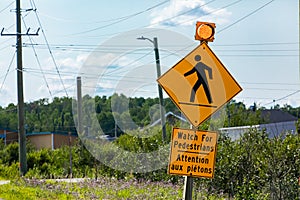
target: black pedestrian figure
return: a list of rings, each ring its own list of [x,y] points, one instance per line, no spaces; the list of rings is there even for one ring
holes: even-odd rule
[[[190,102],[194,102],[195,98],[195,95],[200,86],[202,85],[204,89],[207,99],[210,104],[212,103],[212,100],[210,92],[208,85],[207,78],[205,72],[205,70],[207,70],[209,75],[209,79],[212,79],[212,70],[211,68],[200,61],[201,60],[201,56],[200,55],[196,55],[195,57],[195,61],[199,62],[189,71],[184,74],[184,76],[188,76],[196,72],[198,79],[192,89],[190,98]]]

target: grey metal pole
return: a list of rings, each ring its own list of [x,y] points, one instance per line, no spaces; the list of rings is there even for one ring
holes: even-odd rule
[[[23,76],[22,55],[22,43],[21,22],[21,9],[20,0],[16,0],[16,32],[17,30],[16,38],[17,60],[17,79],[18,101],[18,118],[19,140],[19,153],[20,171],[20,175],[23,176],[26,174],[27,170],[27,166],[26,147],[26,141],[25,128],[24,123],[25,125],[24,112],[24,104],[23,83]]]
[[[79,135],[83,133],[82,118],[82,98],[81,81],[81,77],[77,77],[77,110],[78,114],[77,112],[78,118],[78,133]]]
[[[193,178],[190,176],[185,176],[184,190],[183,193],[183,200],[192,200],[193,183]],[[190,127],[191,129],[195,129],[191,124]]]
[[[165,118],[165,114],[163,108],[163,94],[162,89],[160,85],[158,85],[159,100],[160,106],[161,123],[162,127],[162,140],[165,141],[166,141],[166,133]],[[157,77],[158,79],[161,75],[161,70],[159,54],[158,46],[157,37],[154,37],[153,42],[154,46],[155,56],[157,72]]]
[[[183,195],[183,199],[186,200],[192,200],[193,183],[193,178],[189,176],[185,176],[184,190]]]

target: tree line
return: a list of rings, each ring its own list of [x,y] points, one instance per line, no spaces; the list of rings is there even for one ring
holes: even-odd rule
[[[130,118],[137,126],[142,127],[149,125],[154,121],[160,118],[160,115],[158,107],[159,103],[159,98],[127,97],[122,94],[115,94],[109,97],[105,96],[100,97],[100,96],[91,97],[87,95],[83,97],[83,107],[89,106],[85,104],[94,104],[96,115],[102,129],[105,134],[114,136],[117,127],[118,136],[124,133],[116,125],[116,120],[125,121]],[[49,99],[44,98],[31,102],[25,104],[25,127],[27,133],[48,131],[53,132],[76,132],[72,109],[72,98],[66,97],[55,97],[50,103]],[[226,117],[222,127],[233,126],[237,126],[250,125],[262,123],[262,119],[260,117],[260,110],[266,109],[263,107],[259,107],[255,104],[248,109],[244,103],[232,100],[219,112]],[[11,103],[6,107],[0,107],[0,128],[14,130],[18,130],[17,105]],[[299,118],[300,116],[300,107],[294,108],[288,104],[281,107],[277,104],[273,109],[280,109],[293,115]],[[172,112],[177,115],[182,115],[175,105],[169,98],[164,98],[164,108],[166,112]],[[118,107],[121,111],[126,105],[129,109],[129,112],[122,112],[116,113],[111,109]]]

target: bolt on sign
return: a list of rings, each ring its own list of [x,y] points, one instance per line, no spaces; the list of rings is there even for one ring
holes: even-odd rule
[[[168,169],[168,173],[171,174],[199,177],[213,178],[214,174],[215,161],[216,157],[217,137],[217,132],[203,131],[185,129],[173,128],[173,132],[172,136],[170,156]]]
[[[170,69],[157,80],[160,85],[170,97],[178,108],[179,108],[194,127],[197,127],[236,95],[242,90],[239,85],[221,62],[209,47],[206,42],[202,42],[202,43]]]

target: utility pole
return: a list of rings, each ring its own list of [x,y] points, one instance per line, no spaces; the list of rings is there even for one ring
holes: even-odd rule
[[[17,34],[16,38],[17,38],[16,44],[17,52],[17,77],[18,99],[18,118],[19,128],[18,126],[19,132],[19,151],[20,171],[20,175],[22,176],[26,174],[27,170],[27,166],[26,147],[26,140],[25,129],[24,125],[25,125],[24,108],[24,104],[23,83],[23,76],[22,55],[22,45],[21,24],[21,9],[20,0],[16,0],[16,18]]]
[[[35,36],[38,35],[39,28],[36,33],[32,34],[29,33],[29,28],[25,34],[22,34],[21,25],[21,4],[20,0],[16,0],[16,33],[14,34],[5,34],[3,33],[4,29],[4,27],[1,32],[1,36],[16,36],[16,48],[17,56],[16,54],[17,64],[17,84],[18,112],[18,118],[19,148],[19,152],[20,176],[24,176],[26,174],[27,170],[26,144],[25,124],[24,109],[24,104],[23,83],[23,75],[22,54],[22,35],[30,36],[33,35]]]
[[[162,139],[165,143],[166,139],[166,127],[165,114],[163,108],[163,94],[161,86],[158,84],[159,101],[160,105],[160,114],[161,118],[162,134]],[[155,58],[156,63],[157,77],[158,79],[161,75],[161,70],[159,54],[158,46],[157,37],[154,37],[153,40],[150,39],[142,36],[136,39],[143,40],[147,40],[151,42],[154,46]]]
[[[77,112],[78,118],[78,133],[81,134],[83,133],[82,118],[82,92],[81,85],[82,85],[81,81],[81,77],[77,77],[77,110],[78,114]]]
[[[72,144],[72,138],[71,131],[68,132],[69,140],[69,159],[70,167],[69,178],[72,179],[73,177],[73,173],[72,158],[72,146],[71,148]]]
[[[161,86],[158,84],[159,99],[160,105],[161,124],[162,126],[162,137],[163,141],[166,141],[166,137],[165,114],[163,108],[163,94]],[[155,55],[156,64],[157,72],[157,77],[158,79],[161,75],[161,70],[159,54],[157,38],[158,37],[154,37],[153,39]]]

